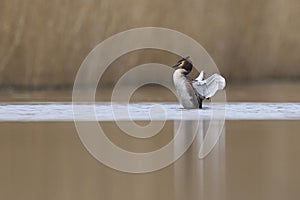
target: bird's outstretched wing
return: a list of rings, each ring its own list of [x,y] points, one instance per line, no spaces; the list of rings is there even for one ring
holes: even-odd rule
[[[203,71],[201,71],[200,75],[192,82],[193,86],[200,96],[204,98],[209,98],[213,96],[218,90],[221,90],[225,88],[226,84],[225,78],[218,74],[214,74],[206,79],[205,80],[205,75]]]

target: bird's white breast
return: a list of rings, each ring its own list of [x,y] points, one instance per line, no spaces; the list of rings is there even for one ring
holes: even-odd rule
[[[173,79],[174,85],[176,89],[180,103],[182,104],[184,108],[198,108],[198,102],[196,97],[194,94],[194,92],[192,87],[185,76],[182,72],[182,69],[177,69],[173,74]]]

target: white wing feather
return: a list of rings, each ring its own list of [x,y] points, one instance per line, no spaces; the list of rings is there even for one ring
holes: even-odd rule
[[[225,80],[222,76],[218,74],[214,74],[206,79],[205,80],[204,74],[203,70],[193,83],[193,86],[200,95],[205,98],[209,98],[213,96],[218,90],[222,90],[224,89],[226,85],[226,81]]]

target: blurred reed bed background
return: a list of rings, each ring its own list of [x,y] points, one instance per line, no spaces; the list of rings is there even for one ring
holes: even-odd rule
[[[153,0],[149,1],[121,0],[55,0],[51,1],[29,0],[0,0],[0,88],[4,90],[38,90],[72,88],[76,73],[87,54],[99,43],[112,35],[132,28],[150,26],[164,27],[179,31],[190,36],[203,45],[216,63],[220,71],[228,80],[229,84],[239,83],[276,82],[292,82],[299,85],[300,73],[300,25],[300,3],[296,0],[277,0],[267,1],[255,0],[251,1],[243,0],[224,1],[214,0],[210,1],[200,0],[182,0],[167,1]],[[110,66],[109,71],[101,81],[102,85],[111,86],[125,72],[136,65],[149,62],[156,62],[171,65],[176,61],[177,57],[166,52],[152,51],[147,52],[137,51],[121,57]]]

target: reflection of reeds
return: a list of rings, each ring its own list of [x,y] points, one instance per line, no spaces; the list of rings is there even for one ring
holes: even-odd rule
[[[201,0],[173,1],[136,1],[132,0],[100,1],[93,0],[89,1],[82,0],[74,1],[68,0],[40,1],[28,0],[24,2],[2,0],[0,8],[0,85],[29,87],[72,85],[78,68],[87,54],[96,44],[114,34],[134,27],[157,26],[178,30],[194,38],[204,46],[216,62],[222,74],[232,80],[241,79],[251,80],[265,78],[291,78],[298,79],[300,73],[298,53],[300,49],[300,30],[298,25],[300,21],[299,5],[297,0],[289,0],[284,2],[277,0],[270,2],[257,0],[251,1],[218,2]],[[146,62],[156,62],[170,64],[177,58],[173,55],[161,54],[161,52],[136,53],[129,56],[125,56],[114,63],[103,84],[112,84],[125,71],[131,67]]]

